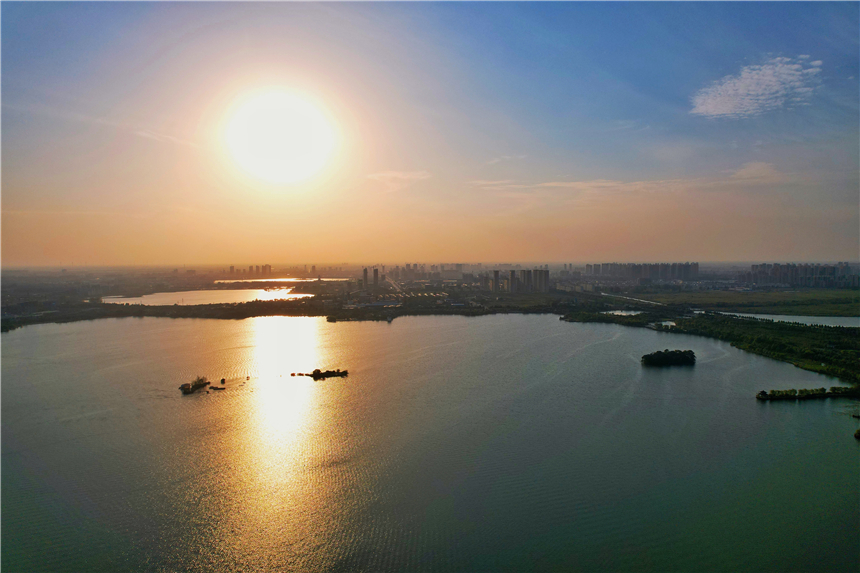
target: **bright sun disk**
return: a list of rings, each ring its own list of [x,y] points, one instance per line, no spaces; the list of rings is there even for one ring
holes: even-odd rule
[[[297,94],[284,91],[270,91],[252,97],[241,103],[228,122],[225,132],[225,142],[230,154],[239,167],[254,177],[276,184],[287,184],[301,182],[317,174],[328,162],[336,146],[336,133],[333,125],[318,106]]]

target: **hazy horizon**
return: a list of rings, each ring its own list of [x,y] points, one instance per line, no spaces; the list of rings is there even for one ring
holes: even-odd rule
[[[846,262],[854,266],[860,264],[856,261],[822,260],[760,260],[738,261],[702,261],[692,259],[688,260],[612,260],[564,261],[449,261],[427,260],[348,262],[284,262],[254,261],[196,264],[191,263],[173,264],[121,265],[54,265],[2,266],[3,272],[18,271],[103,270],[158,270],[171,271],[176,269],[183,270],[198,270],[204,272],[216,272],[226,270],[232,265],[241,272],[252,263],[270,264],[272,271],[277,273],[307,266],[309,274],[311,265],[318,266],[317,273],[325,272],[328,267],[343,267],[343,272],[383,266],[392,268],[406,264],[433,265],[462,264],[466,266],[475,265],[482,265],[485,270],[507,266],[519,266],[525,268],[530,266],[545,265],[561,267],[566,264],[575,267],[584,267],[589,264],[620,263],[641,264],[698,263],[701,269],[743,267],[759,264],[814,264],[831,265]]]
[[[860,56],[858,3],[420,3],[392,4],[4,3],[2,7],[2,267],[209,266],[290,260],[331,266],[323,261],[508,262],[813,262],[860,261]],[[268,155],[285,142],[246,138],[245,123],[265,119],[289,129],[291,116],[264,115],[285,101],[288,111],[307,119],[288,159]]]

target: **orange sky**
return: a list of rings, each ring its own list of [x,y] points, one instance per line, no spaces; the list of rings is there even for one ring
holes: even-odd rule
[[[688,49],[705,55],[695,65],[667,39],[629,47],[621,30],[611,44],[585,31],[589,26],[611,32],[621,25],[595,6],[584,16],[578,6],[238,5],[93,5],[3,6],[2,266],[241,264],[244,260],[276,263],[455,262],[557,262],[620,261],[859,260],[857,82],[846,79],[857,68],[856,29],[841,46],[826,53],[811,39],[792,36],[791,18],[824,18],[827,14],[787,14],[778,58],[768,46],[709,43],[706,37]],[[239,101],[274,90],[301,94],[327,117],[337,134],[337,146],[316,175],[300,182],[270,183],[247,171],[229,151],[225,133]],[[646,27],[671,16],[658,6],[640,6]],[[766,75],[780,89],[732,101],[733,94],[770,85],[757,79]],[[754,7],[738,7],[739,16],[726,24],[748,37],[744,13]],[[312,134],[304,133],[298,145],[311,147]],[[709,68],[707,50],[723,60]],[[853,10],[831,6],[808,10]],[[641,57],[633,69],[626,59]]]

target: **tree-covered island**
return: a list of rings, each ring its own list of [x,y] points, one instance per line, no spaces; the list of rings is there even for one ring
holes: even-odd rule
[[[662,351],[658,351],[648,354],[642,356],[641,361],[642,365],[647,366],[691,366],[695,365],[696,361],[695,353],[691,350],[666,350]]]

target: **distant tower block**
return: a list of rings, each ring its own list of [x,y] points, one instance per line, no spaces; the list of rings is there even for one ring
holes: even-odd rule
[[[368,280],[368,269],[364,267],[363,272],[363,283],[365,291],[367,289],[369,285]]]
[[[494,270],[493,273],[493,292],[498,293],[500,290],[499,284],[500,286],[499,280],[500,274],[499,270]]]
[[[373,280],[374,288],[377,288],[379,285],[379,269],[374,267],[373,272]]]

